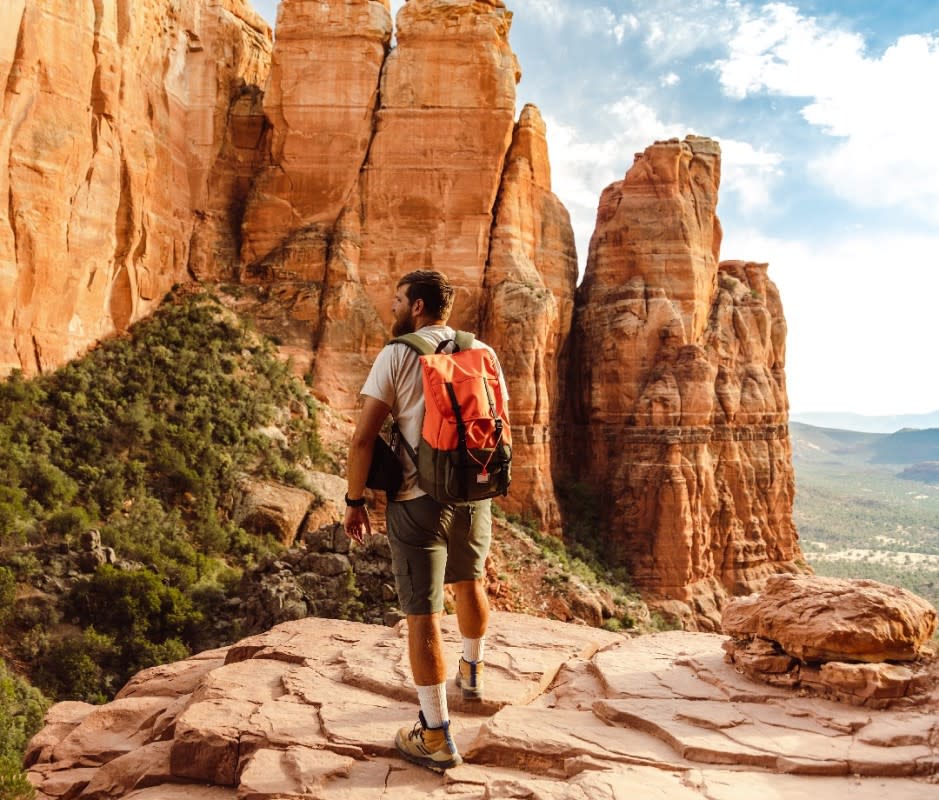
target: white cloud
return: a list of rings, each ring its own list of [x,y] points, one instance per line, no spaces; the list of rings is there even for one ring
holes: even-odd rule
[[[939,38],[922,35],[904,36],[877,58],[866,55],[864,40],[857,34],[823,28],[817,19],[802,16],[795,7],[778,3],[763,7],[758,15],[744,21],[731,41],[729,58],[717,63],[724,92],[738,98],[760,93],[807,98],[802,114],[806,121],[837,141],[809,164],[816,180],[851,203],[872,208],[901,207],[928,221],[939,222],[939,149],[910,146],[917,140],[924,141],[939,125],[939,105],[933,101],[934,88],[939,81]]]
[[[517,14],[524,7],[524,13],[530,13],[539,17],[542,21],[558,27],[566,22],[570,14],[569,5],[563,0],[520,0],[515,5]]]
[[[779,288],[788,325],[787,344],[787,382],[791,408],[795,412],[845,410],[868,414],[929,412],[939,405],[939,378],[933,369],[935,332],[935,299],[939,294],[939,273],[934,269],[935,254],[939,249],[939,234],[928,236],[906,236],[895,233],[860,233],[839,241],[780,240],[754,231],[726,231],[720,258],[769,262],[769,275]]]
[[[622,44],[628,36],[637,32],[641,26],[640,19],[633,13],[616,11],[603,4],[587,4],[570,0],[516,0],[511,6],[514,13],[532,18],[536,17],[544,24],[558,30],[565,27],[575,29],[581,34],[590,36],[601,35],[614,39],[618,44]]]
[[[638,18],[631,14],[624,14],[616,20],[612,28],[612,32],[618,44],[623,42],[627,33],[636,31],[639,27],[639,22]]]
[[[672,71],[660,77],[660,84],[664,87],[670,87],[675,86],[680,83],[681,77]]]
[[[815,19],[803,17],[795,7],[779,3],[763,6],[755,17],[744,12],[730,41],[728,58],[717,62],[722,86],[728,95],[739,98],[764,90],[784,96],[827,97],[834,92],[837,85],[856,81],[856,75],[844,75],[842,70],[863,60],[864,39],[855,34],[822,29]]]
[[[721,139],[722,169],[721,194],[734,193],[738,195],[742,211],[749,213],[770,205],[772,198],[772,189],[784,175],[781,165],[783,161],[782,155],[758,148],[748,143],[731,139]]]
[[[634,30],[641,35],[646,51],[646,57],[657,63],[666,63],[686,58],[698,52],[723,45],[729,39],[737,25],[741,12],[740,3],[735,0],[699,0],[692,2],[685,0],[637,0],[629,4],[637,21]]]
[[[627,96],[607,106],[592,116],[591,127],[569,125],[547,115],[545,119],[552,171],[553,190],[569,210],[576,235],[581,266],[585,264],[589,239],[592,234],[597,204],[602,190],[613,181],[621,179],[636,157],[655,141],[683,137],[695,131],[684,124],[663,121],[651,105],[635,97]],[[771,200],[771,190],[782,175],[782,156],[742,141],[726,139],[720,141],[722,152],[722,197],[737,194],[742,211],[749,212],[767,206]]]

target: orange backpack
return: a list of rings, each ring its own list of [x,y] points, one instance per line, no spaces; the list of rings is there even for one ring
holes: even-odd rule
[[[511,480],[511,433],[498,363],[489,348],[473,348],[474,334],[458,331],[453,339],[444,340],[436,347],[418,334],[406,334],[391,341],[408,345],[420,355],[425,405],[421,439],[416,452],[402,435],[400,439],[418,469],[418,486],[439,502],[447,503],[471,502],[506,494]],[[454,346],[451,353],[441,352],[452,342]]]

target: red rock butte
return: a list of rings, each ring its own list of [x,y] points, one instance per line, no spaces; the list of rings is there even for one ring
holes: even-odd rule
[[[150,313],[175,283],[240,283],[257,287],[275,308],[298,364],[309,370],[317,397],[350,413],[369,365],[388,337],[391,288],[409,270],[432,267],[448,274],[459,290],[452,320],[493,344],[503,360],[512,399],[515,484],[502,506],[556,532],[564,529],[558,490],[579,482],[597,509],[606,547],[652,601],[689,625],[715,630],[725,598],[752,591],[774,572],[800,570],[801,556],[791,518],[793,487],[785,380],[785,319],[764,263],[720,262],[721,228],[716,214],[721,157],[717,142],[698,137],[653,144],[603,195],[581,287],[569,214],[552,191],[544,122],[533,105],[516,114],[516,86],[522,74],[507,39],[513,15],[500,0],[408,0],[392,22],[388,0],[281,0],[275,37],[246,0],[8,0],[0,8],[0,190],[9,200],[0,206],[0,373],[49,371]]]

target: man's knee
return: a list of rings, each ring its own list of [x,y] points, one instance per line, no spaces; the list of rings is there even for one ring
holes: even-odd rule
[[[462,598],[470,600],[487,601],[483,577],[478,579],[461,581],[453,583],[451,586],[458,601]]]
[[[440,620],[441,614],[439,612],[430,614],[407,614],[407,621],[409,637],[428,639],[439,637],[440,633]]]

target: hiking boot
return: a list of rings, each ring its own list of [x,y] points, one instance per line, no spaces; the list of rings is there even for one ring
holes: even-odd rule
[[[467,700],[480,700],[482,696],[484,661],[472,662],[468,662],[461,657],[459,664],[459,668],[455,680],[456,686],[461,688],[463,698]]]
[[[407,727],[401,728],[396,735],[395,744],[398,751],[409,761],[437,772],[442,772],[462,763],[462,759],[450,735],[448,722],[437,728],[427,727],[423,713],[419,711],[419,720],[410,731]]]

